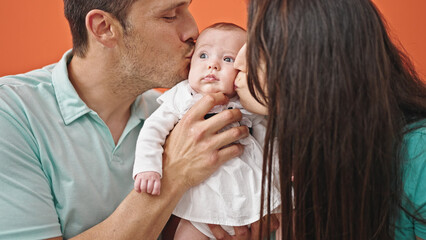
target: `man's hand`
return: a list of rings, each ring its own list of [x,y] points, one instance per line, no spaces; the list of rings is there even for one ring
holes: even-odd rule
[[[242,154],[243,150],[242,146],[238,144],[227,145],[248,136],[248,130],[246,126],[235,127],[220,133],[216,133],[227,125],[234,122],[241,120],[241,112],[237,109],[226,110],[206,120],[203,117],[216,105],[226,104],[228,100],[224,94],[220,93],[206,95],[191,108],[178,123],[170,134],[164,146],[163,165],[163,177],[172,177],[171,181],[177,184],[183,184],[186,190],[200,183],[213,173],[226,161],[238,156]]]
[[[209,227],[216,239],[231,240],[258,240],[260,232],[260,221],[255,221],[257,222],[252,223],[250,227],[244,226],[234,227],[235,235],[233,236],[229,235],[220,225],[214,225],[208,224]],[[271,233],[279,228],[279,221],[276,214],[272,214],[270,221],[271,221],[269,231],[267,228],[267,216],[264,215],[262,225],[263,225],[262,230],[263,235],[262,239],[267,236],[268,232]]]

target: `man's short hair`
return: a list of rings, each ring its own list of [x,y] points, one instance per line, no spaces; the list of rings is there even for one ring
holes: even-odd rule
[[[84,57],[86,53],[87,49],[88,41],[88,34],[86,29],[85,20],[86,16],[88,12],[94,9],[98,9],[109,13],[113,15],[120,23],[125,30],[128,26],[127,19],[127,15],[132,4],[138,0],[64,0],[64,12],[69,24],[72,36],[73,44],[73,53],[80,57]]]

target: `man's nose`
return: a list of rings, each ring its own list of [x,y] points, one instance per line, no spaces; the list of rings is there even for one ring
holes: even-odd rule
[[[195,41],[198,37],[199,33],[197,25],[194,18],[191,13],[188,10],[187,13],[183,15],[184,19],[184,24],[182,24],[182,28],[180,30],[180,34],[179,34],[181,42],[185,42],[193,46]]]

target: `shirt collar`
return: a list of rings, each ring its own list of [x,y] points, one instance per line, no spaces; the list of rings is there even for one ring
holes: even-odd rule
[[[143,110],[146,109],[146,104],[147,104],[143,96],[141,94],[140,97],[139,95],[133,104],[132,103],[131,110],[131,115],[136,117],[138,119],[143,120],[147,118],[147,117],[151,114]]]
[[[152,89],[145,92],[139,96],[137,98],[133,104],[131,109],[132,115],[135,115],[138,119],[143,120],[147,118],[158,108],[159,104],[157,101],[157,99],[161,94],[159,91]]]
[[[52,82],[60,111],[65,124],[67,125],[71,123],[91,110],[83,101],[79,96],[69,79],[67,66],[73,57],[72,50],[68,50],[63,56],[61,60],[57,63],[52,72]]]

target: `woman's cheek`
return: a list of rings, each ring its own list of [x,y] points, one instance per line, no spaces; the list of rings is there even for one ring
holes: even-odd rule
[[[254,113],[262,115],[268,115],[268,112],[267,107],[266,107],[257,101],[256,100],[250,93],[247,87],[243,89],[239,88],[237,92],[240,98],[240,102],[243,107],[247,110]]]
[[[248,108],[245,107],[247,110],[260,115],[268,115],[268,111],[267,107],[258,102],[253,98],[252,97],[252,101],[246,104]],[[244,105],[243,106],[244,108]]]
[[[266,107],[257,101],[251,94],[248,87],[247,80],[247,74],[244,72],[240,71],[237,76],[234,82],[238,96],[239,96],[241,105],[247,110],[254,113],[262,115],[268,115],[268,111]]]
[[[264,115],[268,115],[268,113],[267,108],[260,103],[256,101],[256,100],[251,94],[248,87],[247,82],[247,76],[244,72],[239,72],[235,80],[235,85],[237,94],[239,95],[241,105],[247,110],[254,113]]]

